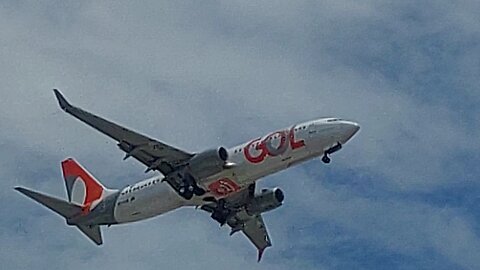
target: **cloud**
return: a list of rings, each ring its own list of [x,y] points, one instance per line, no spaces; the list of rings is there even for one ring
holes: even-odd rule
[[[320,3],[281,1],[274,5],[255,1],[164,3],[153,1],[136,4],[124,2],[98,3],[93,1],[67,2],[4,1],[0,5],[2,77],[0,108],[0,204],[15,206],[2,208],[0,260],[12,268],[52,267],[50,261],[56,261],[54,268],[100,266],[156,268],[173,266],[223,268],[228,264],[231,268],[318,269],[404,268],[473,269],[478,263],[478,222],[476,203],[479,123],[478,56],[479,37],[476,1],[465,1],[461,4],[445,2],[325,1]],[[260,185],[281,186],[287,194],[286,205],[265,216],[274,242],[261,265],[255,265],[255,251],[247,240],[239,236],[230,239],[227,229],[220,229],[203,213],[185,209],[149,221],[105,230],[105,247],[96,248],[47,210],[36,205],[10,190],[14,185],[25,185],[59,196],[65,195],[58,162],[67,156],[74,156],[108,186],[119,187],[143,178],[143,166],[132,160],[121,162],[122,154],[112,141],[60,111],[50,91],[59,87],[71,102],[146,134],[190,151],[197,151],[219,145],[231,146],[266,132],[300,121],[325,116],[338,116],[358,121],[363,126],[358,136],[334,157],[330,168],[312,162],[268,178]]]

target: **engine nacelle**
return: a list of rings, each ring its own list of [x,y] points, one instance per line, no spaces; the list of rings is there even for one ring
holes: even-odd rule
[[[213,149],[202,152],[197,154],[189,160],[188,165],[189,170],[191,174],[198,178],[202,178],[210,176],[221,172],[225,165],[228,158],[228,154],[227,150],[223,147],[219,147],[218,149]]]
[[[253,215],[258,214],[272,210],[277,208],[282,205],[284,199],[284,195],[283,191],[279,188],[275,188],[271,189],[262,189],[261,193],[255,195],[250,204],[246,208],[248,214]]]

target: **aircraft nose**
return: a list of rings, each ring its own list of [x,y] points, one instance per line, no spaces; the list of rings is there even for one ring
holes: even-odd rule
[[[354,122],[350,122],[349,124],[348,122],[349,127],[349,131],[352,135],[352,136],[356,134],[359,130],[360,128],[359,124]]]
[[[342,143],[346,143],[349,140],[358,132],[360,128],[359,124],[351,121],[344,121],[343,126],[344,127],[343,130],[344,130],[342,138]]]

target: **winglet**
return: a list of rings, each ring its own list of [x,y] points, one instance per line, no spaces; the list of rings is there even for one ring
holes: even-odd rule
[[[258,255],[257,262],[259,263],[261,261],[265,248],[261,248],[263,249],[258,249]]]
[[[72,107],[71,105],[64,97],[60,92],[59,90],[55,89],[53,89],[55,95],[58,101],[60,106],[63,110],[67,110],[68,108]]]

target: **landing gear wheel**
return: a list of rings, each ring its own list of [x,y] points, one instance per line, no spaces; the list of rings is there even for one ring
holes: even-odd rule
[[[188,173],[187,172],[184,176],[182,185],[179,187],[178,191],[179,195],[186,199],[186,200],[190,200],[193,196],[194,195],[200,196],[205,195],[206,191],[198,186],[193,176]],[[179,174],[179,178],[183,175]]]
[[[197,186],[195,186],[193,190],[193,193],[197,196],[201,196],[205,194],[206,192],[205,190]]]
[[[215,220],[220,223],[221,227],[222,226],[226,223],[227,219],[225,214],[224,213],[215,211],[216,212],[212,213],[211,217]]]
[[[322,157],[322,161],[326,164],[330,163],[331,160],[328,155],[332,154],[342,149],[342,144],[340,142],[336,142],[338,143],[324,152],[324,156]]]
[[[187,200],[188,200],[192,199],[193,195],[193,192],[191,191],[186,191],[188,192],[184,193],[183,197]]]
[[[191,186],[185,187],[187,186],[181,186],[178,191],[180,196],[181,196],[185,199],[188,200],[192,199],[194,192],[193,193],[194,188]]]
[[[225,225],[230,214],[230,210],[226,208],[225,207],[225,201],[224,199],[220,199],[217,204],[217,206],[214,210],[211,216],[213,219],[220,223],[221,226]]]

